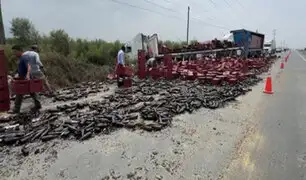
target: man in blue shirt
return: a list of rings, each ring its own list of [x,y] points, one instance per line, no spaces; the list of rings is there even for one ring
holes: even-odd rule
[[[12,47],[13,54],[14,54],[19,58],[18,67],[18,79],[29,80],[32,78],[30,76],[31,72],[31,67],[29,63],[29,58],[28,56],[23,54],[23,50],[21,46],[16,45]],[[16,95],[14,108],[12,113],[19,113],[20,111],[21,106],[23,98],[23,95]],[[35,106],[32,110],[38,111],[37,110],[41,109],[41,105],[40,101],[39,101],[36,93],[31,93],[30,95],[31,97],[34,101]]]
[[[40,62],[40,57],[38,53],[39,53],[39,49],[37,45],[32,45],[31,48],[31,50],[24,52],[23,55],[26,55],[30,57],[29,62],[29,63],[31,66],[31,72],[30,76],[33,78],[37,79],[41,79],[42,80],[44,84],[43,84],[45,89],[49,92],[49,95],[53,95],[53,90],[52,90],[50,85],[45,75],[45,73],[43,65],[41,61]]]

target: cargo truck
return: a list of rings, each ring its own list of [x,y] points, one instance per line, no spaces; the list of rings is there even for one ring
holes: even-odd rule
[[[128,58],[132,60],[136,60],[138,56],[138,50],[144,50],[148,56],[149,55],[150,57],[154,57],[158,56],[159,52],[158,51],[158,36],[157,34],[149,35],[145,35],[141,33],[139,33],[130,41],[126,43],[126,54]]]
[[[266,37],[262,34],[243,29],[238,29],[240,30],[234,30],[230,32],[233,34],[233,38],[236,45],[236,46],[244,48],[243,49],[243,54],[245,57],[254,56],[258,56],[262,54],[264,45],[264,37]]]
[[[270,41],[266,41],[264,44],[264,50],[265,54],[269,55],[270,56],[274,56],[276,52],[276,45],[275,40],[268,40]]]

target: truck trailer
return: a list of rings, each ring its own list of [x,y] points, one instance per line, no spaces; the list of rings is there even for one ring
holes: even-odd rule
[[[238,47],[242,47],[244,50],[243,54],[245,57],[254,56],[258,56],[263,53],[264,39],[264,34],[262,34],[243,29],[238,29],[240,30],[235,30],[229,31],[233,34],[233,38],[235,43]]]

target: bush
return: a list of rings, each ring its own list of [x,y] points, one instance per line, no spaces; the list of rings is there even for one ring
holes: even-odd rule
[[[11,26],[10,30],[14,37],[7,39],[7,45],[0,47],[4,49],[6,58],[8,61],[8,67],[11,74],[15,73],[17,69],[17,58],[11,54],[11,48],[13,44],[18,44],[24,46],[25,50],[33,44],[38,44],[41,50],[40,55],[46,70],[46,74],[51,84],[56,87],[62,87],[85,81],[98,81],[106,79],[107,74],[113,71],[113,66],[115,62],[115,58],[118,51],[122,45],[121,41],[109,42],[101,40],[72,39],[64,30],[60,29],[51,31],[48,35],[39,33],[32,22],[25,18],[14,18],[11,22]]]
[[[44,59],[45,64],[46,74],[51,84],[57,87],[63,87],[72,85],[76,83],[87,81],[104,81],[108,73],[110,73],[113,69],[108,66],[98,66],[88,63],[80,61],[75,60],[57,53],[50,52],[50,53],[41,54],[41,58]]]
[[[104,80],[107,74],[113,71],[116,56],[118,51],[122,45],[121,41],[108,42],[99,39],[95,40],[77,39],[72,38],[62,29],[52,31],[48,34],[40,34],[34,25],[29,19],[23,18],[14,18],[11,22],[11,26],[10,30],[14,37],[7,39],[7,45],[1,47],[5,49],[5,55],[8,60],[8,66],[11,73],[17,72],[17,59],[11,53],[11,46],[14,44],[18,44],[22,45],[26,48],[35,43],[39,45],[41,51],[40,54],[43,65],[44,63],[48,78],[52,85],[56,87],[62,87],[67,86],[84,81]],[[184,43],[179,43],[171,41],[165,41],[166,45],[171,48],[177,47],[181,47]],[[127,60],[126,64],[136,64],[136,60]]]

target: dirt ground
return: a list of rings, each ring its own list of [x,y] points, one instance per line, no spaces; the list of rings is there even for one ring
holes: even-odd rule
[[[55,140],[47,143],[34,143],[30,144],[30,155],[23,157],[21,147],[0,147],[0,177],[4,180],[15,180],[40,179],[49,180],[60,179],[79,180],[90,179],[94,180],[121,179],[167,179],[171,180],[208,179],[222,179],[222,173],[237,156],[241,144],[245,138],[252,134],[258,120],[257,116],[260,111],[261,105],[265,100],[265,96],[262,92],[264,85],[264,81],[251,89],[254,89],[246,95],[239,97],[237,101],[224,108],[215,110],[201,109],[195,113],[191,114],[186,114],[176,117],[172,126],[161,131],[153,133],[139,130],[133,131],[122,129],[114,132],[109,135],[98,136],[84,142]],[[92,101],[115,90],[115,87],[110,87],[109,91],[82,100]],[[272,69],[272,76],[279,76],[279,62],[278,60]],[[44,99],[45,108],[49,108],[58,105]],[[25,103],[24,108],[28,108],[30,103]]]

